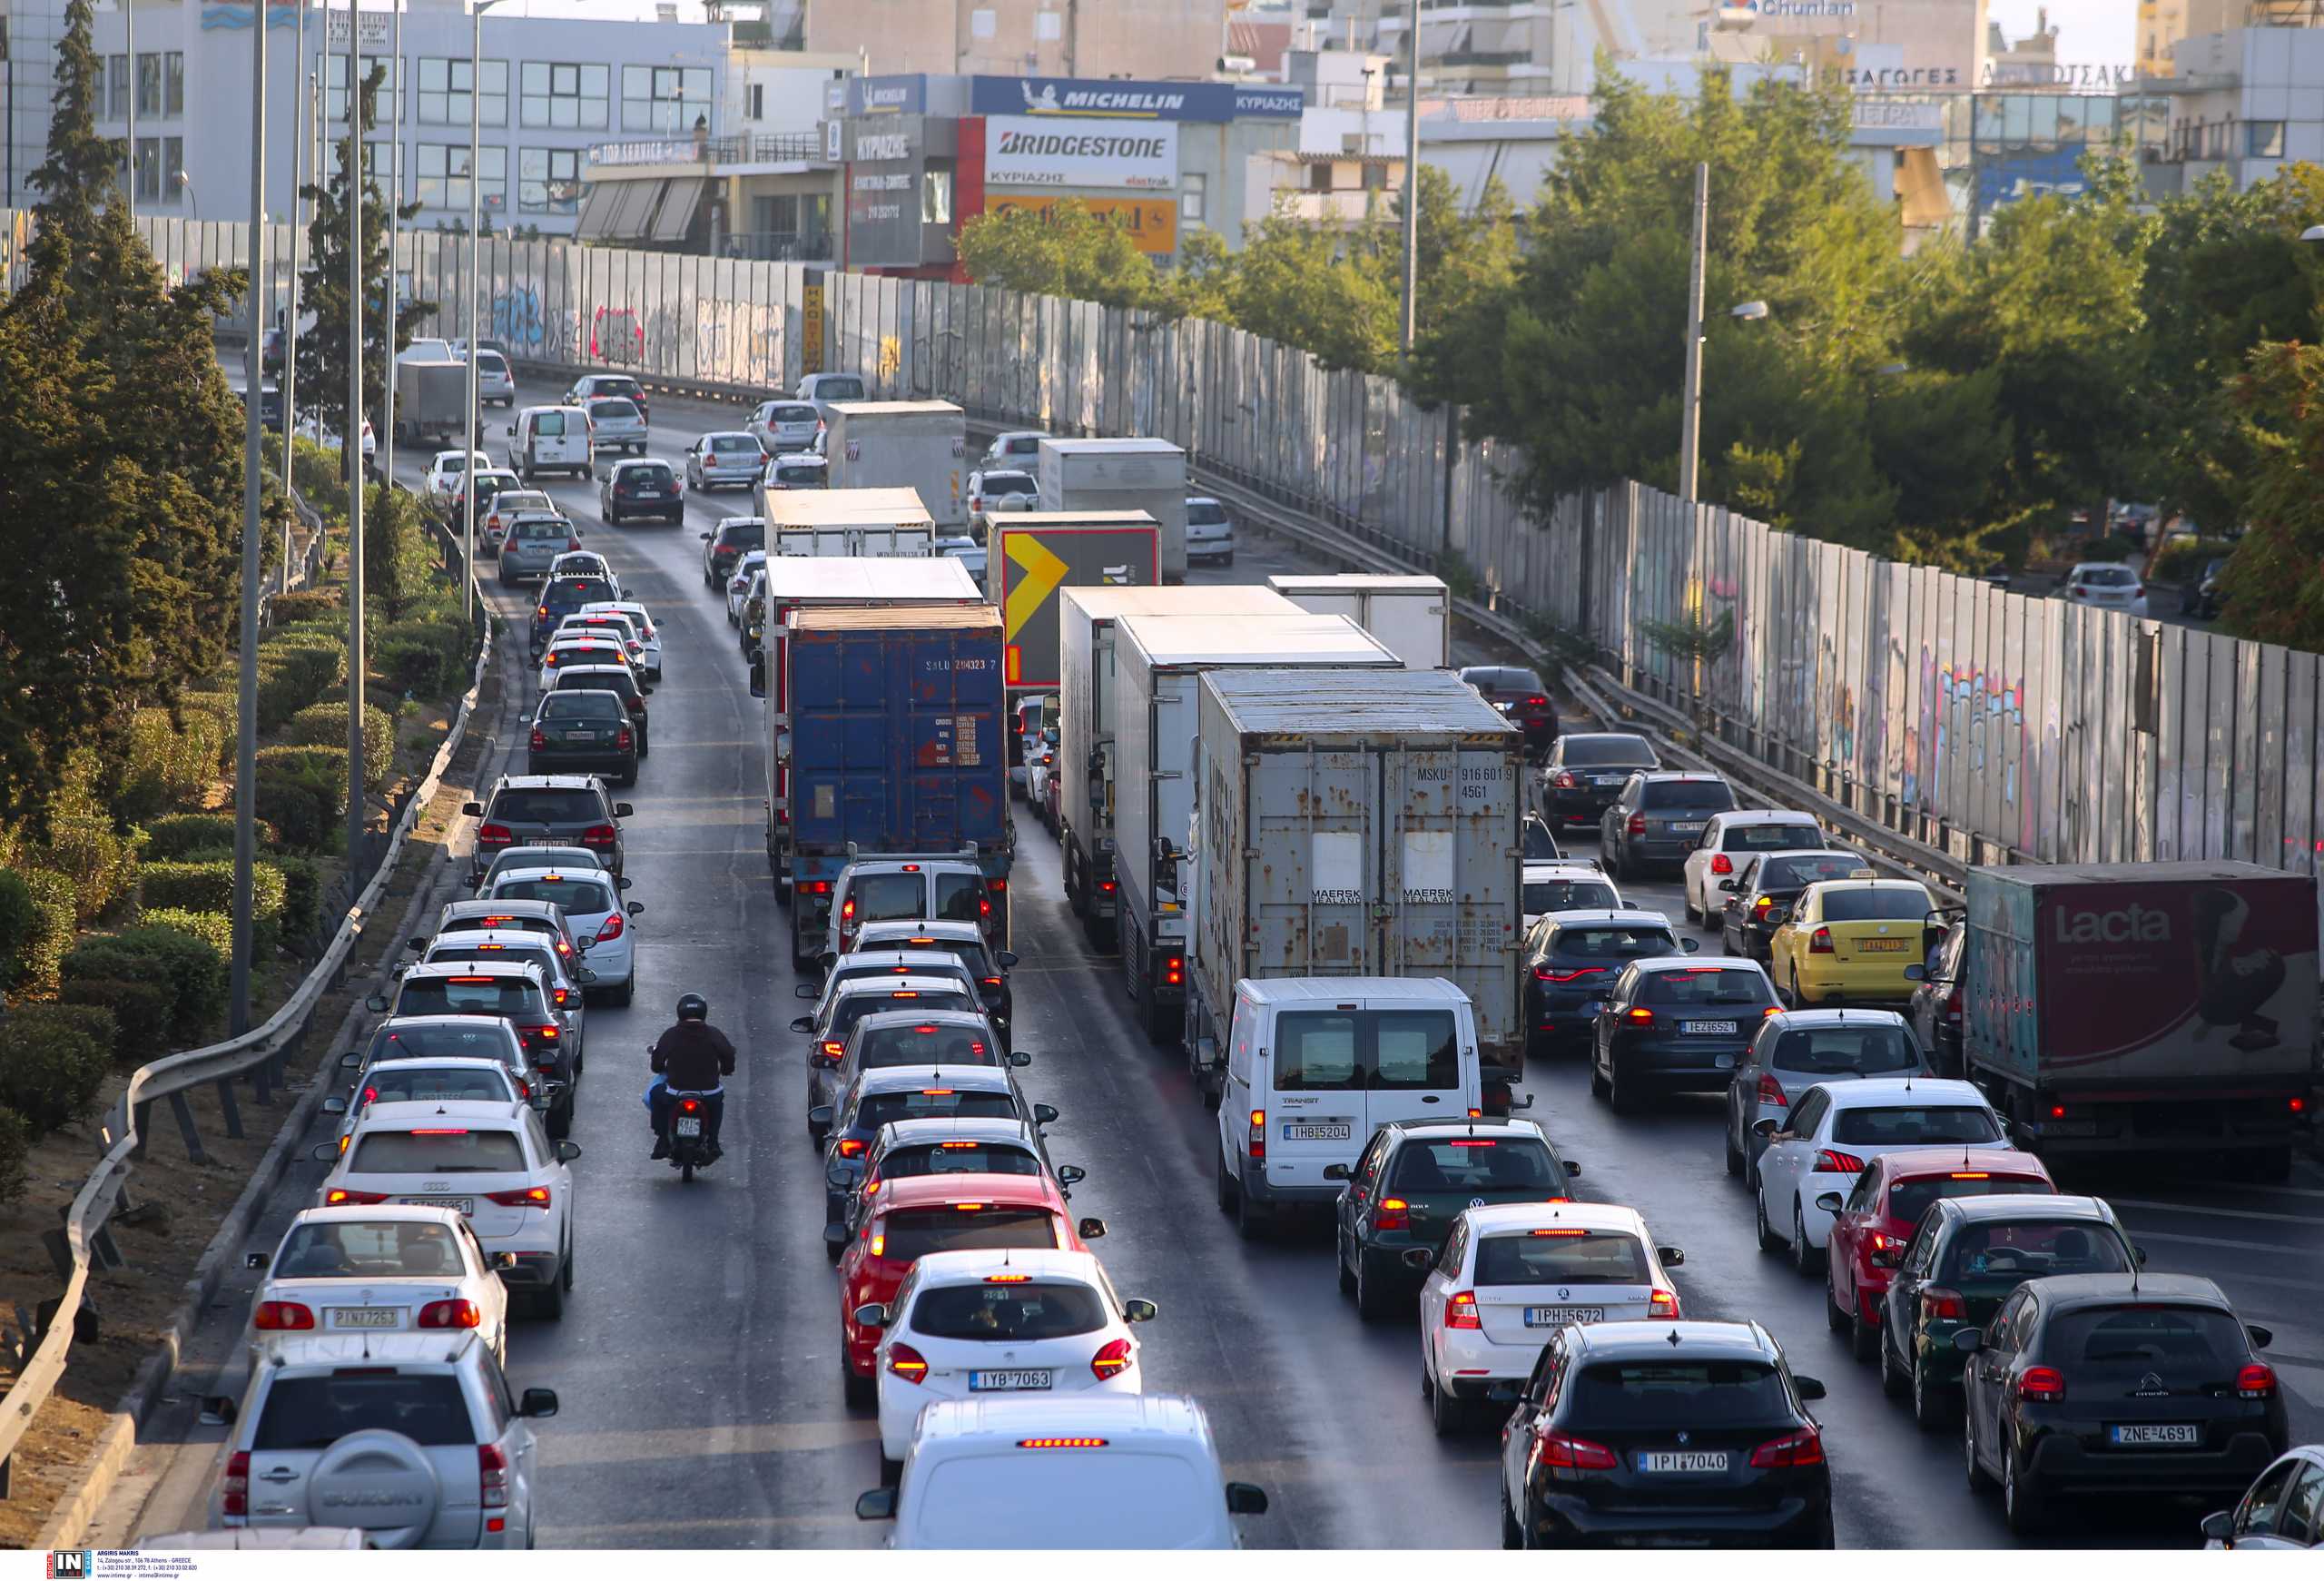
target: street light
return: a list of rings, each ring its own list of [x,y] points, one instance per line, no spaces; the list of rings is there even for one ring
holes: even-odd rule
[[[1730,310],[1730,316],[1743,321],[1756,321],[1768,318],[1769,311],[1766,301],[1759,300],[1753,300],[1738,305]],[[1893,365],[1896,371],[1902,371],[1902,364]],[[1883,372],[1891,371],[1884,368]]]
[[[471,73],[469,93],[471,107],[468,173],[470,201],[462,323],[467,367],[465,453],[462,464],[464,607],[472,620],[477,587],[474,570],[478,411],[478,340],[476,322],[479,252],[481,163],[480,152],[481,57],[481,16],[497,0],[471,0]]]
[[[2300,239],[2303,242],[2313,243],[2324,242],[2324,223],[2309,227],[2303,232]]]
[[[182,191],[192,212],[192,218],[194,222],[199,222],[198,197],[188,173],[182,168],[172,173],[172,179],[176,187]]]

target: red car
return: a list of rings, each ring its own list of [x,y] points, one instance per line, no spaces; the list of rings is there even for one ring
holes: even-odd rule
[[[1071,1220],[1057,1181],[1046,1176],[961,1173],[904,1178],[890,1182],[842,1254],[839,1267],[842,1333],[842,1375],[849,1405],[870,1405],[875,1397],[874,1359],[881,1330],[857,1325],[853,1316],[863,1305],[890,1301],[920,1256],[935,1251],[1012,1248],[1088,1250],[1086,1242],[1106,1233],[1102,1220]],[[834,1223],[826,1231],[845,1231]]]
[[[1832,1224],[1827,1243],[1827,1320],[1833,1330],[1849,1332],[1855,1359],[1864,1362],[1876,1358],[1881,1299],[1914,1231],[1930,1203],[1939,1199],[1984,1195],[2052,1193],[2058,1190],[2043,1163],[2032,1154],[2003,1147],[1912,1148],[1876,1156],[1857,1175]]]

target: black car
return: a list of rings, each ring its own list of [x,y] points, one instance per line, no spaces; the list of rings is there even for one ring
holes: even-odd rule
[[[1544,682],[1533,669],[1519,667],[1495,666],[1469,666],[1459,670],[1459,678],[1475,688],[1490,703],[1523,731],[1528,752],[1545,752],[1559,736],[1555,708]]]
[[[1959,913],[1946,912],[1951,918],[1936,945],[1928,952],[1905,1012],[1915,1037],[1930,1054],[1934,1070],[1941,1076],[1958,1077],[1965,1074],[1963,1043],[1963,979],[1965,974],[1966,930]]]
[[[1755,963],[1731,957],[1665,958],[1631,963],[1616,979],[1595,1019],[1590,1082],[1592,1095],[1607,1099],[1618,1112],[1630,1110],[1656,1091],[1722,1091],[1728,1087],[1734,1064],[1754,1039],[1761,1020],[1781,1009],[1765,972]]]
[[[853,941],[857,952],[875,949],[948,952],[957,956],[978,984],[986,1013],[1006,1049],[1013,1046],[1013,995],[1008,975],[1018,965],[1019,954],[1012,950],[995,950],[977,923],[921,920],[865,924]],[[839,957],[836,951],[827,949],[818,959],[827,973]]]
[[[1808,884],[1875,875],[1861,857],[1852,853],[1828,850],[1768,852],[1751,858],[1738,874],[1715,884],[1724,901],[1718,917],[1722,950],[1768,964],[1771,962],[1771,938],[1787,918],[1800,893]]]
[[[1793,1375],[1777,1341],[1758,1324],[1655,1320],[1571,1325],[1553,1332],[1521,1391],[1495,1390],[1493,1398],[1515,1396],[1502,1438],[1500,1472],[1502,1547],[1663,1545],[1829,1548],[1835,1546],[1830,1476],[1818,1426],[1806,1406],[1826,1394],[1819,1379]]]
[[[1035,1124],[1013,1119],[949,1119],[891,1121],[875,1133],[866,1151],[854,1158],[834,1157],[826,1167],[826,1224],[842,1223],[852,1232],[869,1184],[876,1195],[876,1182],[936,1173],[1048,1175],[1058,1181],[1060,1194],[1069,1200],[1071,1187],[1087,1178],[1081,1166],[1052,1164],[1044,1138]],[[831,1260],[836,1262],[843,1248],[827,1244]]]
[[[2224,557],[2207,560],[2199,574],[2187,576],[2181,585],[2180,610],[2181,614],[2207,619],[2216,618],[2221,608],[2221,578],[2228,562]]]
[[[559,690],[543,695],[530,725],[527,770],[536,774],[589,771],[610,775],[623,786],[635,785],[638,767],[637,737],[623,697],[602,689]]]
[[[1561,735],[1548,754],[1541,783],[1541,810],[1553,825],[1594,825],[1615,801],[1631,773],[1658,771],[1661,766],[1652,747],[1643,737],[1629,733],[1588,733]]]
[[[1722,776],[1707,773],[1657,771],[1632,774],[1600,818],[1600,857],[1619,880],[1638,877],[1646,866],[1677,867],[1697,847],[1710,815],[1738,807],[1732,788]]]
[[[638,519],[659,520],[674,526],[684,525],[684,490],[675,470],[665,460],[635,459],[615,462],[599,484],[599,508],[602,519],[610,527]]]
[[[552,677],[550,692],[581,690],[614,692],[623,699],[636,739],[636,757],[650,756],[649,712],[645,699],[653,688],[643,687],[633,670],[619,664],[561,667]]]
[[[563,775],[503,776],[497,781],[486,800],[464,804],[463,815],[480,819],[470,865],[480,877],[501,853],[519,845],[572,844],[594,853],[612,874],[622,874],[625,847],[618,821],[633,815],[629,803],[610,801],[602,781],[594,776]]]
[[[2127,1240],[2112,1209],[2102,1199],[2043,1192],[2037,1186],[2033,1191],[1969,1192],[1938,1197],[1927,1205],[1905,1248],[1874,1251],[1876,1264],[1885,1258],[1896,1270],[1882,1298],[1876,1333],[1884,1393],[1910,1399],[1916,1421],[1929,1429],[1949,1425],[1960,1403],[1965,1361],[1953,1339],[1956,1331],[1987,1325],[2005,1299],[2027,1280],[2084,1273],[2129,1273],[2142,1259]]]
[[[537,657],[568,617],[588,603],[610,602],[619,597],[613,583],[606,577],[561,575],[545,579],[534,613],[530,647]]]
[[[1528,1054],[1586,1042],[1593,1031],[1598,1006],[1620,973],[1632,962],[1694,953],[1697,941],[1678,938],[1666,916],[1650,911],[1565,911],[1541,917],[1528,937],[1522,986]]]
[[[1973,1487],[2001,1485],[2007,1524],[2020,1535],[2041,1530],[2057,1498],[2076,1496],[2236,1497],[2285,1448],[2289,1437],[2285,1403],[2274,1370],[2253,1354],[2273,1342],[2269,1329],[2240,1322],[2219,1287],[2206,1277],[2132,1273],[2046,1277],[2020,1285],[1984,1329],[1959,1329],[1953,1343],[1965,1354],[1965,1462]]]
[[[723,595],[736,565],[745,552],[766,548],[766,524],[763,519],[752,517],[729,518],[714,529],[704,530],[699,535],[704,542],[704,578],[706,586]]]

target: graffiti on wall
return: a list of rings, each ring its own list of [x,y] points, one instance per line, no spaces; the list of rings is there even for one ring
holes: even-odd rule
[[[640,365],[645,361],[646,330],[634,309],[600,306],[596,309],[589,325],[588,348],[591,359],[613,365]]]
[[[492,300],[491,311],[494,335],[522,357],[542,356],[547,336],[539,291],[530,284],[523,284],[497,293]]]

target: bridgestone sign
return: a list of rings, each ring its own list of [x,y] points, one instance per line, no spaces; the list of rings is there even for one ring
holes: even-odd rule
[[[1107,121],[998,116],[988,118],[985,180],[990,186],[1118,189],[1155,191],[1173,189],[1178,181],[1177,127],[1173,124],[1145,123],[1131,127]]]

